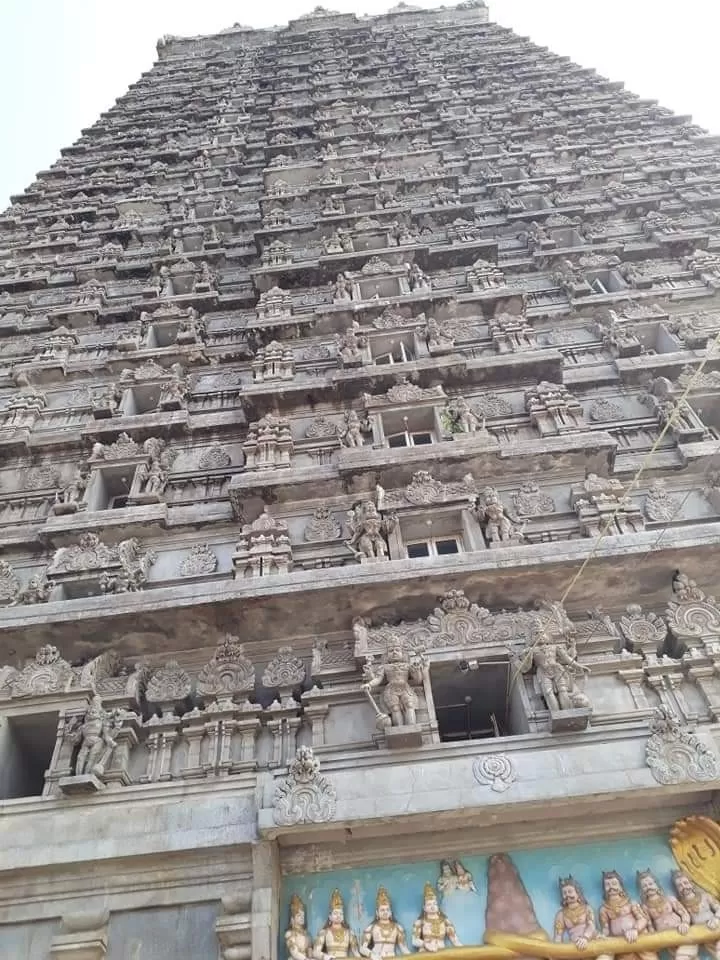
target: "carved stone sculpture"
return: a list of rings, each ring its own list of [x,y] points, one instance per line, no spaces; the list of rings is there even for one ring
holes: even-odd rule
[[[102,781],[107,766],[117,745],[114,735],[121,722],[118,714],[110,712],[103,707],[101,698],[94,694],[84,716],[70,736],[79,747],[75,761],[74,770],[76,776],[91,775]]]
[[[360,952],[362,956],[378,960],[385,957],[394,957],[397,953],[409,955],[404,928],[393,918],[391,902],[388,894],[384,887],[380,887],[377,892],[375,918],[373,922],[364,929],[360,944]]]
[[[268,664],[263,674],[262,679],[263,686],[269,689],[279,689],[282,699],[284,694],[289,695],[292,689],[303,683],[306,673],[304,661],[295,655],[291,647],[285,646],[280,648],[277,654]]]
[[[245,655],[243,645],[235,635],[227,634],[218,644],[214,655],[198,674],[196,685],[197,692],[203,696],[217,698],[231,698],[239,694],[247,694],[255,689],[255,669],[252,663]]]
[[[287,778],[278,784],[273,799],[273,818],[276,824],[286,826],[304,823],[322,823],[331,820],[335,814],[336,802],[335,789],[327,779],[320,774],[320,763],[309,746],[302,746],[297,749],[296,756],[290,765]]]
[[[357,938],[346,922],[342,897],[339,891],[335,890],[331,895],[330,904],[330,909],[327,922],[319,932],[314,941],[313,953],[315,960],[346,960],[351,956],[356,957],[360,956]]]
[[[431,883],[426,883],[423,892],[423,903],[421,912],[418,918],[414,923],[412,933],[412,945],[422,952],[435,952],[442,951],[449,944],[456,947],[462,946],[455,930],[454,925],[439,908],[437,894]]]
[[[360,325],[355,320],[352,326],[347,328],[342,336],[338,335],[336,338],[338,353],[340,359],[343,367],[352,367],[362,365],[363,361],[363,356],[362,351],[367,345],[367,337],[359,334]]]
[[[485,430],[485,419],[477,415],[463,396],[447,399],[442,415],[443,426],[450,433],[472,433]]]
[[[362,447],[364,443],[363,433],[367,433],[371,429],[368,419],[361,419],[355,410],[351,409],[344,414],[344,424],[340,431],[340,438],[342,446],[351,448]]]
[[[505,509],[500,500],[498,491],[487,486],[477,500],[474,510],[475,515],[484,528],[485,537],[490,547],[518,544],[523,541],[523,532],[505,515]]]
[[[397,640],[389,645],[387,652],[378,665],[372,655],[368,656],[363,671],[364,682],[363,689],[375,711],[378,726],[382,728],[389,726],[413,726],[417,723],[416,714],[418,703],[418,697],[412,686],[423,684],[427,663],[423,654],[407,654],[400,641]],[[379,710],[371,691],[383,687],[381,700],[386,712]]]
[[[61,657],[58,649],[51,645],[45,645],[38,650],[34,660],[28,663],[20,672],[16,671],[10,678],[8,682],[12,697],[28,696],[64,692],[70,688],[73,678],[72,668],[68,662]]]
[[[672,875],[672,880],[679,902],[687,912],[692,924],[705,925],[708,929],[720,931],[720,901],[710,894],[699,887],[681,870],[673,870]],[[717,960],[720,955],[720,937],[713,943],[705,943],[705,949],[712,960]]]
[[[602,876],[602,882],[604,898],[599,911],[600,930],[603,937],[615,936],[624,938],[630,944],[634,943],[641,934],[647,933],[651,922],[641,905],[631,900],[626,891],[623,881],[616,871],[605,871]],[[658,960],[657,953],[648,951],[624,954],[630,960]]]
[[[288,572],[292,562],[292,550],[286,522],[278,518],[273,518],[266,509],[256,520],[243,526],[232,560],[236,577],[250,578]]]
[[[641,903],[650,919],[652,928],[659,933],[670,929],[684,936],[689,932],[691,921],[690,914],[677,898],[666,894],[651,871],[637,871],[637,883],[641,896]],[[698,954],[698,946],[694,944],[676,946],[669,951],[674,960],[694,960]]]
[[[293,895],[290,900],[289,917],[289,924],[284,936],[285,944],[290,960],[311,960],[313,942],[306,928],[306,917],[304,903],[297,895]]]
[[[325,542],[339,539],[341,535],[341,527],[339,522],[335,518],[327,507],[321,506],[314,511],[312,518],[306,526],[304,530],[304,539],[308,542]]]
[[[395,527],[397,522],[394,516],[383,518],[374,503],[368,500],[360,502],[347,515],[347,525],[352,537],[345,543],[360,561],[386,560],[388,556],[388,550],[385,538]]]
[[[596,926],[594,911],[587,901],[580,885],[572,876],[559,879],[559,887],[562,906],[555,916],[554,925],[554,940],[559,943],[566,939],[572,943],[580,950],[584,950],[591,941],[596,940],[599,936],[599,932]],[[602,954],[602,960],[609,960],[609,956]]]
[[[574,643],[570,640],[563,642],[541,633],[531,652],[532,662],[535,668],[539,689],[549,709],[553,711],[579,709],[590,709],[590,701],[579,686],[579,675],[589,672],[589,668],[578,661]]]
[[[178,572],[181,577],[185,577],[206,576],[216,571],[218,564],[218,560],[217,556],[210,548],[207,544],[202,545],[197,545],[191,548],[188,554],[180,563],[178,567]]]
[[[706,782],[716,779],[720,776],[720,765],[716,756],[689,730],[682,725],[678,717],[665,707],[658,707],[650,721],[650,736],[646,745],[646,761],[655,780],[662,784],[675,784],[690,781]]]

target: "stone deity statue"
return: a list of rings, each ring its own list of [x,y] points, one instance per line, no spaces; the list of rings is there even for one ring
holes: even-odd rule
[[[389,648],[382,663],[376,666],[373,662],[373,658],[369,657],[364,668],[365,681],[363,688],[375,709],[378,719],[385,726],[391,725],[396,727],[416,724],[416,712],[419,698],[411,686],[423,684],[426,663],[423,657],[409,657],[399,642],[393,642]],[[384,684],[382,703],[386,710],[386,715],[378,710],[371,692]]]
[[[360,956],[358,944],[355,935],[350,929],[344,917],[344,905],[340,892],[336,888],[331,895],[329,916],[325,926],[320,930],[314,941],[313,954],[315,960],[344,960],[351,956],[356,957]]]
[[[578,662],[574,644],[570,644],[542,635],[530,652],[532,663],[535,667],[538,685],[549,709],[556,711],[570,709],[590,709],[591,703],[578,684],[577,675],[581,672],[589,672],[588,668]]]
[[[691,921],[690,914],[677,898],[665,894],[653,874],[649,871],[637,871],[637,881],[641,896],[642,905],[650,919],[653,929],[659,932],[672,930],[684,935],[689,932]],[[685,944],[669,949],[670,956],[677,960],[693,960],[698,954],[698,946],[694,944]]]
[[[289,926],[284,935],[288,956],[293,960],[308,960],[312,955],[312,940],[306,929],[305,922],[305,908],[303,902],[297,895],[293,895],[290,902],[290,911]]]
[[[71,735],[74,742],[80,745],[75,764],[75,776],[94,774],[101,779],[116,745],[113,735],[115,728],[112,714],[104,708],[100,697],[96,694],[92,698],[84,717]]]
[[[462,945],[457,936],[454,925],[439,908],[436,891],[431,884],[427,883],[424,888],[422,912],[413,925],[412,938],[412,944],[421,952],[437,952],[446,948],[448,940],[452,946],[458,947]]]
[[[375,504],[371,501],[363,501],[347,514],[347,524],[352,536],[346,543],[358,559],[375,560],[383,560],[388,558],[388,548],[384,537],[393,530],[396,524],[396,519],[391,516],[386,519],[382,518]]]
[[[612,936],[622,937],[630,944],[635,943],[640,935],[651,932],[649,918],[641,905],[631,900],[618,873],[614,871],[603,872],[602,882],[604,898],[599,914],[599,918],[602,935],[608,937]],[[637,951],[622,955],[629,960],[658,960],[658,954],[653,951]]]
[[[559,880],[560,891],[562,906],[555,916],[554,927],[554,938],[557,943],[561,942],[566,938],[580,950],[584,950],[592,940],[598,939],[599,933],[596,927],[593,909],[588,903],[579,884],[570,876]],[[604,954],[599,956],[597,960],[610,960],[609,955]]]
[[[718,930],[720,934],[720,901],[705,891],[697,887],[687,875],[679,870],[672,872],[672,878],[679,902],[687,912],[693,924],[704,925],[711,930]],[[712,960],[720,960],[720,935],[718,940],[712,943],[704,943],[703,948]]]
[[[405,931],[402,926],[393,919],[391,903],[387,891],[381,886],[377,891],[375,920],[365,929],[360,946],[360,952],[363,956],[378,960],[385,957],[395,956],[397,952],[404,954],[410,953],[406,943]]]

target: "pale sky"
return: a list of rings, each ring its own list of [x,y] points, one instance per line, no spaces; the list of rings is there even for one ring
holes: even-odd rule
[[[48,167],[59,155],[59,149],[78,139],[81,129],[90,125],[155,61],[155,42],[162,34],[193,35],[217,32],[237,22],[257,27],[284,23],[311,10],[318,0],[265,0],[260,4],[241,0],[61,0],[0,0],[0,131],[0,210],[7,205],[9,196],[29,186],[37,171]],[[717,76],[717,44],[720,10],[719,0],[489,0],[490,18],[614,80],[623,80],[629,89],[684,114],[691,114],[698,123],[720,135],[720,100]],[[324,0],[327,8],[359,13],[384,13],[396,0]],[[415,5],[433,7],[440,3],[412,0]]]

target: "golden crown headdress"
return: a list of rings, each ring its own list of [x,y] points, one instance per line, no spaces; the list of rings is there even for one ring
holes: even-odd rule
[[[376,899],[376,908],[379,908],[381,906],[391,906],[390,899],[386,889],[382,885],[378,889]]]
[[[297,894],[293,894],[290,900],[290,915],[294,917],[300,912],[304,912],[304,906],[303,902]]]
[[[423,895],[423,901],[426,902],[432,899],[432,900],[437,899],[437,894],[434,887],[430,882],[426,882],[424,886]]]
[[[342,896],[339,890],[335,889],[331,894],[330,903],[330,908],[331,912],[337,909],[344,909],[344,905]]]

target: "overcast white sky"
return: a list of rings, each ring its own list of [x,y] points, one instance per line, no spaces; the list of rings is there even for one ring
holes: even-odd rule
[[[51,0],[0,0],[0,131],[0,209],[6,207],[9,195],[23,191],[38,170],[46,168],[58,157],[60,148],[71,143],[155,61],[155,41],[163,34],[192,35],[216,32],[237,22],[254,26],[280,24],[310,11],[318,0],[265,0],[260,4],[241,0]],[[717,44],[720,10],[719,0],[489,0],[491,18],[613,79],[623,80],[628,88],[645,97],[651,97],[678,112],[689,114],[713,132],[720,133],[720,97],[718,93]],[[361,14],[385,12],[396,0],[324,0],[327,7]],[[440,3],[414,0],[417,5],[432,7]]]

